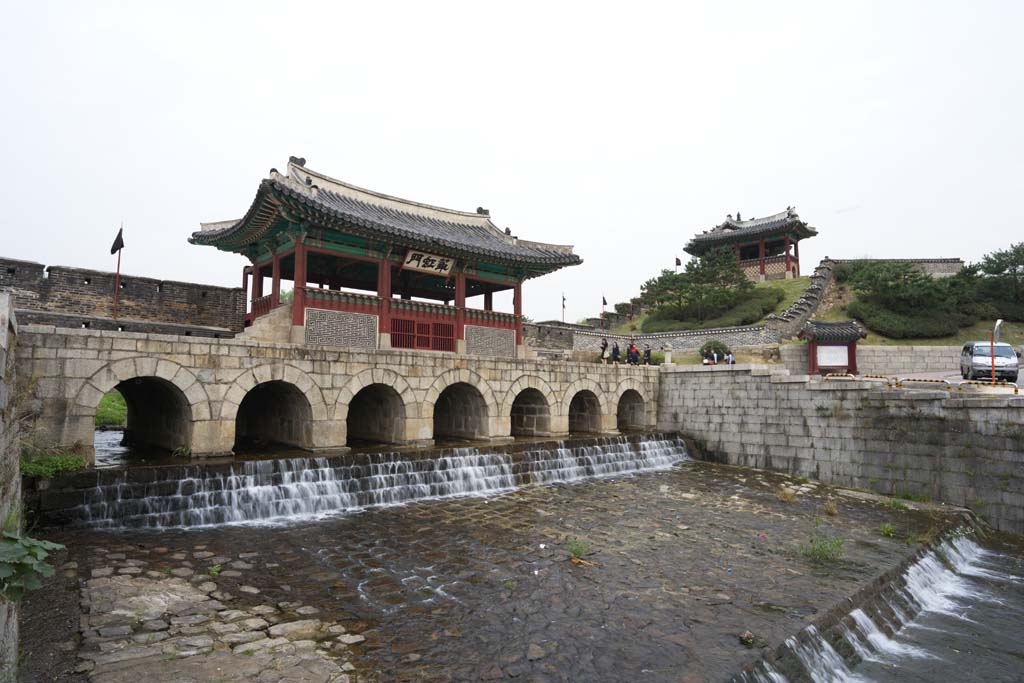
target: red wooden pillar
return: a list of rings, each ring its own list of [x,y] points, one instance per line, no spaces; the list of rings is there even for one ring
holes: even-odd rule
[[[796,276],[799,277],[800,275],[799,247],[799,241],[794,241],[793,245],[795,262],[796,268]]]
[[[808,344],[808,374],[811,375],[817,374],[818,370],[817,359],[817,341],[810,341]]]
[[[516,345],[522,345],[523,341],[522,310],[522,283],[516,283],[514,291],[514,312],[516,324]]]
[[[466,278],[465,273],[460,271],[455,277],[455,299],[454,304],[457,310],[455,338],[458,340],[464,340],[466,285]]]
[[[484,310],[489,311],[493,311],[493,293],[489,291],[484,293]]]
[[[391,288],[391,268],[390,261],[385,256],[378,265],[378,288],[377,295],[381,300],[381,304],[379,314],[379,332],[383,332],[390,333],[390,310]]]
[[[248,306],[249,292],[248,288],[249,274],[251,270],[251,266],[244,266],[243,270],[242,287],[243,291],[242,308],[243,317],[248,313]]]
[[[765,263],[766,253],[766,247],[765,240],[761,239],[759,243],[759,268],[761,276],[764,276],[766,273],[766,267]]]
[[[280,303],[280,257],[275,253],[272,258],[272,289],[271,293],[272,297],[271,302],[272,307],[273,307]]]
[[[848,372],[855,375],[859,374],[857,369],[856,348],[857,342],[855,341],[848,344],[848,366],[849,364]]]
[[[792,276],[790,269],[791,265],[791,253],[790,255],[791,238],[787,235],[785,239],[785,270],[786,274],[785,277],[788,278]]]
[[[262,267],[253,265],[253,289],[252,300],[260,299],[263,295],[263,278]]]
[[[293,312],[292,325],[304,325],[305,294],[307,266],[307,252],[303,241],[304,237],[300,235],[297,239],[294,254],[294,279],[293,302]]]

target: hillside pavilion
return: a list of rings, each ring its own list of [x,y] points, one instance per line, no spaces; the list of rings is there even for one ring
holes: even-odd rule
[[[291,280],[294,294],[290,309],[291,341],[317,345],[420,349],[512,357],[522,352],[522,282],[582,262],[570,247],[523,240],[494,225],[486,208],[463,212],[406,200],[353,186],[307,168],[304,159],[291,157],[284,175],[275,169],[261,182],[252,205],[242,219],[202,224],[189,242],[243,255],[250,263],[243,268],[243,288],[251,304],[245,315],[249,327],[287,305],[281,298],[281,281]],[[514,313],[493,311],[493,293],[506,290],[514,291]],[[467,298],[481,296],[479,307],[467,307]],[[270,277],[270,292],[263,291],[265,276]]]
[[[794,207],[787,207],[786,211],[759,219],[741,220],[739,212],[734,220],[730,213],[725,222],[692,238],[684,249],[689,254],[699,256],[713,249],[724,246],[733,248],[746,275],[753,282],[800,277],[799,254],[799,240],[817,235],[817,230],[800,219]]]

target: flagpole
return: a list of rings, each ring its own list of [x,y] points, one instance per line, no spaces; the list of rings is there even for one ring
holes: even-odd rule
[[[115,287],[113,305],[113,319],[117,320],[117,314],[119,291],[120,268],[121,262],[121,249],[118,249],[118,255],[117,268],[115,280]]]

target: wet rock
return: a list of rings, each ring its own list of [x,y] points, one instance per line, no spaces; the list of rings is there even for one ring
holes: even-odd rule
[[[232,569],[241,570],[248,570],[253,568],[253,565],[246,562],[240,561],[236,561],[231,564]]]
[[[230,645],[234,645],[253,642],[267,637],[265,633],[261,631],[248,631],[246,632],[231,633],[223,635],[220,639],[223,642]]]
[[[171,618],[170,623],[175,625],[188,626],[202,624],[210,620],[210,616],[205,614],[195,614],[191,615],[175,617]]]
[[[242,629],[238,624],[230,623],[214,623],[210,625],[209,630],[217,634],[222,635],[238,632]]]
[[[119,569],[117,573],[123,575],[139,575],[144,571],[138,567],[125,567],[123,568]]]
[[[320,609],[310,606],[303,606],[295,610],[297,614],[301,615],[306,616],[319,613]]]
[[[148,632],[146,633],[140,633],[132,636],[132,641],[138,643],[147,645],[163,641],[169,637],[168,632]]]
[[[193,555],[196,559],[204,559],[209,558],[214,556],[214,553],[206,551],[201,551],[199,552],[194,552]]]
[[[302,640],[310,638],[314,636],[318,633],[322,623],[317,619],[310,619],[283,623],[270,627],[268,631],[271,637],[282,637],[292,640]]]
[[[528,646],[527,653],[527,659],[534,661],[544,658],[547,654],[543,647],[536,643],[532,643]]]
[[[120,625],[116,626],[111,626],[100,628],[99,631],[100,636],[105,637],[115,637],[132,635],[132,628],[128,625]]]
[[[94,578],[106,577],[112,575],[114,571],[114,567],[101,567],[103,568],[93,569],[90,575]]]
[[[278,610],[270,605],[261,605],[253,607],[249,610],[251,614],[264,615],[269,615],[276,614]]]
[[[268,628],[270,624],[264,619],[256,617],[254,618],[249,618],[238,622],[239,626],[244,630],[250,631],[257,630],[262,630]]]
[[[217,590],[217,586],[215,583],[207,581],[207,582],[200,583],[197,587],[197,589],[206,593],[211,593]]]
[[[195,572],[191,569],[186,567],[180,567],[171,570],[170,573],[171,575],[179,577],[188,577],[192,576]]]
[[[247,617],[248,613],[240,610],[231,609],[222,611],[217,614],[218,619],[225,622],[232,622]]]
[[[338,636],[336,640],[346,645],[358,644],[365,641],[367,639],[364,636],[355,634],[343,634]]]

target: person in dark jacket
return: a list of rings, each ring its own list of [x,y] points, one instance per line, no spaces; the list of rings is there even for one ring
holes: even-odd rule
[[[646,344],[643,353],[643,361],[644,365],[651,365],[651,348],[649,344]]]
[[[615,341],[612,346],[611,355],[611,359],[614,366],[619,364],[621,353],[617,341]]]
[[[607,355],[608,343],[606,338],[602,338],[600,345],[600,355],[599,359],[602,364],[606,364],[607,360]]]

